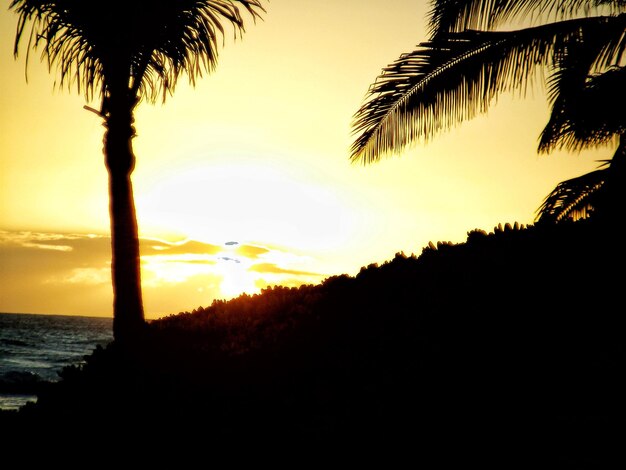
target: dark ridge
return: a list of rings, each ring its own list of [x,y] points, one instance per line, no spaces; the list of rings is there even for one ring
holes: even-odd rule
[[[117,440],[134,440],[156,434],[173,449],[195,438],[213,453],[235,444],[238,448],[260,444],[266,449],[305,449],[315,455],[333,447],[365,457],[412,458],[411,462],[446,466],[451,463],[501,464],[501,468],[538,464],[561,468],[601,468],[622,458],[619,444],[624,436],[624,386],[621,381],[625,368],[623,275],[625,252],[619,232],[581,220],[553,225],[499,226],[491,232],[472,230],[464,243],[430,243],[419,256],[399,254],[385,264],[364,266],[356,276],[334,276],[317,285],[269,288],[257,295],[246,295],[151,322],[144,337],[130,350],[114,343],[89,355],[84,366],[63,369],[61,381],[40,391],[38,402],[3,417],[14,435],[43,436],[63,422],[71,429],[107,434],[113,426]]]

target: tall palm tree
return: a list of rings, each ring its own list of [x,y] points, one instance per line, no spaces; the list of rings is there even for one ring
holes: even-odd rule
[[[141,288],[138,232],[131,179],[135,163],[132,142],[135,135],[133,111],[140,101],[164,100],[174,89],[179,77],[186,75],[192,84],[204,73],[213,71],[217,62],[219,41],[226,35],[223,23],[230,24],[236,36],[244,33],[244,21],[240,9],[245,9],[255,21],[264,10],[260,0],[129,0],[125,2],[112,2],[108,0],[12,0],[9,8],[17,13],[18,19],[14,53],[17,57],[20,42],[27,41],[28,54],[31,50],[40,50],[50,69],[58,74],[60,86],[78,91],[89,101],[95,98],[100,100],[100,110],[95,110],[105,122],[104,152],[109,178],[110,212],[112,247],[112,280],[114,296],[114,337],[122,342],[135,338],[145,324]]]
[[[377,161],[384,155],[401,151],[416,140],[432,138],[436,134],[488,110],[498,94],[505,92],[524,94],[537,76],[545,77],[551,108],[551,116],[540,137],[539,152],[548,152],[558,148],[573,150],[617,141],[617,150],[605,167],[582,177],[563,182],[548,196],[539,210],[539,219],[575,218],[594,210],[626,202],[624,193],[626,149],[626,115],[623,111],[625,100],[626,70],[623,66],[626,46],[626,0],[433,0],[429,17],[430,40],[419,44],[417,50],[403,55],[386,68],[370,88],[368,98],[354,116],[353,127],[356,137],[351,150],[351,160],[366,163]],[[523,28],[511,29],[517,20],[525,22]]]

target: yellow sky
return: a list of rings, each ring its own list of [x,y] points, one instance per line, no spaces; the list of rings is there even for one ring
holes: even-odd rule
[[[611,156],[611,149],[578,154],[558,153],[548,156],[536,154],[537,137],[548,116],[543,92],[522,100],[505,96],[485,115],[378,164],[362,166],[349,163],[350,121],[380,69],[425,39],[425,17],[428,1],[417,0],[271,0],[264,21],[249,25],[243,39],[225,42],[216,73],[201,79],[194,90],[183,82],[164,105],[141,104],[136,114],[137,137],[134,144],[138,163],[133,178],[143,252],[144,293],[147,316],[154,317],[209,305],[214,298],[227,297],[275,283],[318,282],[331,274],[355,274],[361,266],[391,259],[397,251],[419,254],[428,241],[464,241],[467,231],[477,228],[490,230],[500,222],[531,223],[544,197],[559,182],[597,168],[597,159]],[[53,90],[54,78],[33,54],[25,83],[24,54],[15,62],[12,52],[16,18],[5,3],[0,21],[0,311],[100,315],[111,315],[111,302],[109,269],[107,179],[101,150],[103,129],[97,116],[84,110],[84,99],[73,91]],[[171,242],[198,241],[195,251],[179,252]],[[197,253],[199,245],[208,251]]]

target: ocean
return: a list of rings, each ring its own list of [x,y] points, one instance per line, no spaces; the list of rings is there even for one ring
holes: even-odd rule
[[[5,410],[18,409],[30,401],[36,401],[36,397],[33,393],[34,384],[41,381],[59,381],[58,373],[67,365],[78,365],[84,362],[84,356],[89,354],[99,345],[104,346],[112,341],[112,318],[54,315],[0,313],[0,408]]]

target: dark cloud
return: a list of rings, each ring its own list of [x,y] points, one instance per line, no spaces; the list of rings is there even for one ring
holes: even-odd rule
[[[230,242],[226,242],[225,245],[228,246],[238,245],[239,243],[235,241],[228,241]]]

